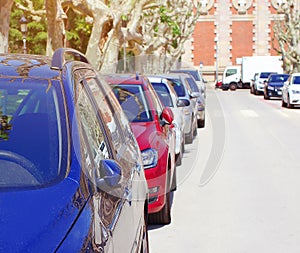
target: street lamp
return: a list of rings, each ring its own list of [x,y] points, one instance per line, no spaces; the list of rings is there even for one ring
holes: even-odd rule
[[[216,81],[218,81],[218,37],[215,37],[214,41],[215,41],[216,46],[215,47],[216,53],[215,58],[216,56]]]
[[[23,37],[23,53],[26,54],[27,52],[26,43],[26,39],[27,27],[28,21],[23,15],[19,21],[21,30]]]

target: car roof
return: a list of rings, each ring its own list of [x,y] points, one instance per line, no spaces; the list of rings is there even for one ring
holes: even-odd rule
[[[15,77],[28,78],[49,79],[53,79],[59,77],[60,72],[51,68],[51,58],[46,56],[38,55],[11,54],[0,54],[0,77]]]

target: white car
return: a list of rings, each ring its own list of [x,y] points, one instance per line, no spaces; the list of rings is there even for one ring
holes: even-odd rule
[[[286,107],[290,108],[294,106],[295,105],[300,105],[300,73],[292,73],[289,78],[284,84],[282,91],[282,107]]]
[[[181,165],[185,142],[184,127],[185,122],[184,120],[184,116],[180,107],[186,106],[187,101],[182,100],[184,99],[179,99],[174,89],[167,79],[157,76],[148,76],[148,78],[162,102],[164,106],[170,107],[174,115],[173,126],[174,124],[175,134],[176,135],[175,142],[176,165]]]
[[[265,85],[265,81],[267,81],[270,74],[277,74],[277,72],[260,72],[254,75],[254,79],[252,81],[252,86],[250,88],[251,93],[254,93],[256,95],[263,94]]]

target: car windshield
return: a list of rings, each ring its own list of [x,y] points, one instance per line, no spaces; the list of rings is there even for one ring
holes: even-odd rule
[[[14,78],[0,78],[0,118],[1,122],[0,127],[0,188],[36,187],[56,181],[62,173],[62,156],[65,153],[62,146],[62,138],[66,138],[65,134],[61,130],[65,120],[61,101],[62,97],[61,90],[58,82],[50,84],[48,80],[38,80]]]
[[[271,75],[270,78],[270,80],[268,81],[273,82],[284,82],[288,79],[289,75],[283,74],[281,75]]]
[[[300,85],[300,76],[294,76],[293,80],[293,84]]]
[[[142,85],[136,84],[119,84],[113,86],[113,90],[122,108],[127,116],[127,117],[130,122],[146,122],[151,121],[153,120],[152,115],[147,102],[144,90],[143,91]]]
[[[157,93],[162,102],[164,106],[173,107],[174,107],[171,96],[168,89],[164,83],[160,83],[152,82],[152,85]]]

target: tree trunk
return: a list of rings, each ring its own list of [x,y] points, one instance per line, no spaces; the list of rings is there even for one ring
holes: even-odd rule
[[[6,53],[9,51],[8,44],[9,31],[10,23],[10,19],[11,9],[14,2],[14,0],[0,0],[0,53]]]
[[[48,34],[47,45],[46,54],[51,56],[56,49],[65,46],[65,33],[64,18],[67,18],[66,14],[63,11],[61,5],[61,1],[59,0],[45,0],[46,13],[48,24]]]

